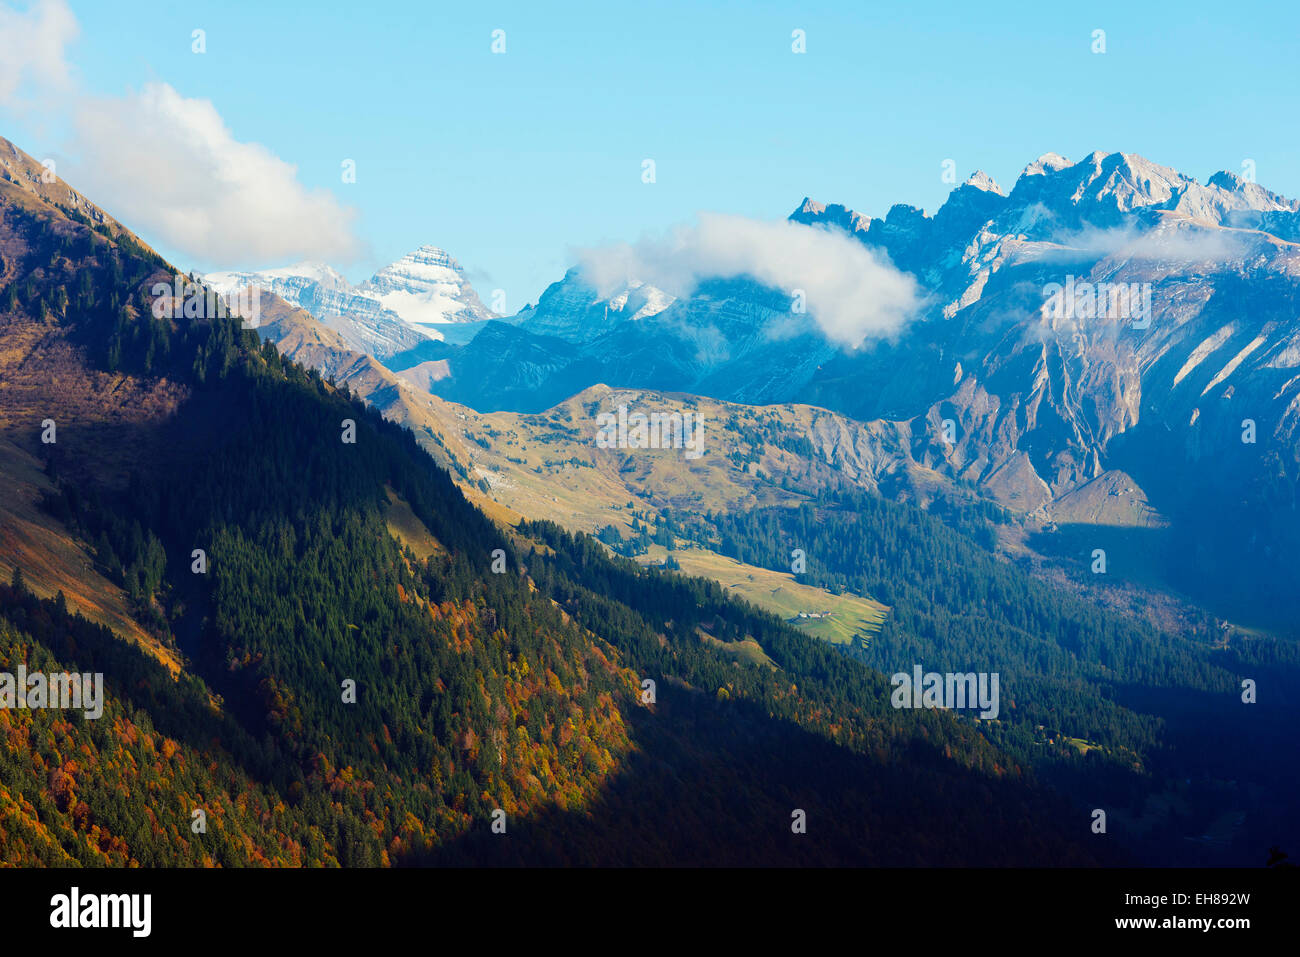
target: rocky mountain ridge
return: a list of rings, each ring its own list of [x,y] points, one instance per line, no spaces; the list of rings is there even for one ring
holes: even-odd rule
[[[456,324],[477,323],[496,318],[482,303],[459,263],[442,249],[427,244],[376,272],[371,278],[355,286],[331,266],[308,261],[284,268],[247,272],[214,272],[202,277],[205,283],[227,297],[249,286],[265,289],[291,304],[303,308],[343,337],[350,347],[382,359],[413,349],[429,340],[442,341],[446,328]]]

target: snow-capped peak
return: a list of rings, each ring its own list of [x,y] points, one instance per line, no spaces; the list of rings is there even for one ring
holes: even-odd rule
[[[1071,165],[1069,160],[1053,152],[1049,152],[1042,155],[1023,170],[1021,177],[1044,175],[1067,168]]]
[[[394,312],[407,322],[420,327],[444,323],[471,321],[494,318],[495,314],[483,306],[459,263],[444,250],[431,244],[422,246],[381,270],[357,289],[376,298],[385,308]]]
[[[214,272],[203,277],[207,284],[222,295],[231,295],[250,285],[261,287],[304,309],[342,335],[354,347],[381,359],[418,345],[426,339],[443,339],[438,325],[495,318],[494,314],[482,304],[459,263],[440,247],[423,245],[355,287],[340,273],[328,265],[309,261],[290,266],[254,271]]]

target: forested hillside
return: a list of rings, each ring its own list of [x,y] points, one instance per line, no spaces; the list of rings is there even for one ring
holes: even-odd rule
[[[1147,859],[1253,862],[1260,847],[1297,837],[1291,811],[1300,776],[1294,764],[1275,757],[1296,751],[1300,714],[1300,650],[1290,641],[1222,631],[1207,617],[1193,635],[1170,635],[1057,590],[977,545],[993,534],[983,516],[949,515],[950,525],[917,508],[864,494],[824,495],[817,505],[710,514],[689,532],[725,554],[764,567],[789,570],[791,549],[804,550],[807,570],[797,577],[812,584],[870,595],[892,607],[879,633],[852,649],[855,657],[887,674],[911,671],[916,663],[936,672],[997,672],[1001,675],[1002,719],[983,730],[1000,749],[1083,803],[1115,809]],[[1189,842],[1239,816],[1245,821],[1211,842]],[[1244,679],[1255,682],[1257,703],[1243,703]]]

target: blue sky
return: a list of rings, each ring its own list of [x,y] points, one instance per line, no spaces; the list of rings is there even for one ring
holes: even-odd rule
[[[572,262],[574,248],[640,238],[710,210],[772,220],[786,216],[806,194],[877,216],[899,201],[934,210],[952,186],[941,181],[941,162],[954,159],[959,181],[980,167],[1008,189],[1024,165],[1049,149],[1076,160],[1094,150],[1136,152],[1200,179],[1253,158],[1259,183],[1290,196],[1300,195],[1300,133],[1294,120],[1298,6],[1171,3],[1141,9],[1137,4],[882,3],[442,4],[407,2],[90,2],[68,1],[81,31],[66,53],[86,91],[113,97],[161,80],[185,97],[210,100],[236,140],[261,144],[297,169],[298,180],[354,209],[362,252],[342,270],[356,280],[423,243],[442,245],[463,262],[482,295],[505,288],[509,312],[532,300]],[[56,127],[0,109],[4,134],[35,155],[55,148]],[[139,229],[179,264],[202,269],[284,263],[208,261]],[[791,30],[806,31],[807,54],[791,53]],[[506,54],[490,53],[492,30],[506,30]],[[356,160],[357,183],[341,183],[340,162]],[[190,52],[194,28],[206,30],[207,53]],[[645,158],[656,160],[657,183],[640,181]],[[1106,30],[1106,54],[1091,53],[1094,29]],[[114,212],[113,195],[90,197]]]

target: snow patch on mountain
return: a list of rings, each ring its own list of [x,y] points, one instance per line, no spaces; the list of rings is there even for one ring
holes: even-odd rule
[[[376,273],[372,278],[359,286],[359,291],[376,299],[383,307],[395,313],[409,323],[421,328],[444,323],[479,321],[498,317],[482,304],[459,263],[439,247],[425,245]]]

